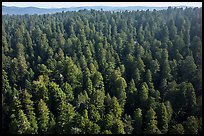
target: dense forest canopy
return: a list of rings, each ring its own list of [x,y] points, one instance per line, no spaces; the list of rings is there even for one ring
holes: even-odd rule
[[[3,15],[2,20],[2,125],[3,133],[34,134],[52,134],[56,133],[67,134],[163,134],[173,133],[180,134],[186,133],[189,134],[202,134],[202,98],[202,8],[173,8],[169,7],[167,10],[155,11],[126,11],[122,12],[86,10],[81,10],[77,12],[65,12],[53,14],[37,15]]]

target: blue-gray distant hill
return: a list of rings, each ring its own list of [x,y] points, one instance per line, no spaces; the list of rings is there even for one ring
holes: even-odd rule
[[[2,6],[2,13],[3,15],[7,14],[11,15],[15,14],[14,15],[33,14],[50,14],[65,11],[63,12],[70,11],[77,11],[86,9],[89,10],[93,9],[94,10],[101,10],[101,9],[105,11],[122,11],[126,10],[130,11],[137,10],[155,10],[153,9],[160,10],[166,9],[169,7],[154,7],[136,6],[120,7],[102,6],[91,6],[79,7],[61,8],[52,8],[46,9],[46,8],[28,7],[24,7],[6,6]]]

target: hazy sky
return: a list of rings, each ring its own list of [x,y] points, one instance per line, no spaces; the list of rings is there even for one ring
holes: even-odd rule
[[[189,6],[198,7],[202,7],[202,2],[2,2],[2,5],[9,6],[26,7],[33,6],[31,7],[49,8],[61,8],[72,7],[89,6],[147,6],[160,7],[177,6]]]

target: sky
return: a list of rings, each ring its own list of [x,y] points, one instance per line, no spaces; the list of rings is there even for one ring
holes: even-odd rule
[[[46,8],[64,8],[73,7],[90,6],[116,6],[120,7],[131,6],[143,6],[160,7],[177,6],[187,6],[198,7],[202,7],[202,2],[2,2],[2,5],[7,6],[27,7],[31,7]]]

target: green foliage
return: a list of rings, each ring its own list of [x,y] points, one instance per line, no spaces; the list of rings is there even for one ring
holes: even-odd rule
[[[113,113],[114,114],[116,118],[120,118],[122,114],[122,110],[121,106],[120,106],[118,101],[116,97],[113,97],[110,104],[110,109],[109,109],[111,113]]]
[[[176,125],[172,127],[173,128],[169,130],[170,134],[184,134],[184,128],[182,124],[176,124]]]
[[[113,133],[109,130],[105,130],[105,131],[101,133],[103,134],[111,134]]]
[[[163,80],[165,78],[169,79],[170,78],[170,74],[171,70],[169,64],[168,58],[169,54],[168,56],[168,52],[165,48],[162,52],[162,59],[163,61],[161,67],[161,73]]]
[[[122,121],[118,119],[116,119],[114,124],[113,125],[113,131],[112,129],[113,134],[125,134],[124,126]]]
[[[80,78],[81,72],[73,61],[72,58],[68,57],[66,57],[63,65],[64,69],[63,67],[63,75],[65,78],[64,80],[69,83],[72,87],[74,89],[79,86],[81,85],[80,80]]]
[[[139,93],[139,97],[141,104],[147,100],[148,98],[148,84],[147,86],[146,82],[143,82],[140,87]]]
[[[43,134],[47,133],[49,122],[49,112],[50,112],[47,106],[46,105],[46,104],[41,98],[38,104],[38,125],[39,131],[38,129],[39,134]]]
[[[112,129],[114,121],[114,118],[112,114],[106,114],[104,118],[104,128],[108,130],[111,129]]]
[[[194,58],[191,56],[189,56],[185,58],[181,63],[179,68],[181,75],[181,79],[182,81],[186,81],[185,79],[189,79],[187,81],[191,81],[191,80],[193,77],[195,73],[197,67],[194,61]]]
[[[48,95],[48,89],[45,83],[48,82],[46,78],[46,76],[40,75],[37,81],[33,81],[33,91],[32,89],[33,96],[37,98],[37,100],[40,100],[41,99],[47,102],[49,98]]]
[[[36,115],[34,111],[34,107],[33,107],[34,105],[32,99],[31,101],[32,95],[28,93],[26,89],[25,89],[22,94],[22,99],[23,97],[22,104],[24,108],[26,116],[27,114],[28,120],[30,123],[30,128],[29,133],[34,134],[36,134],[38,131],[38,127],[37,122]]]
[[[17,129],[16,131],[18,131],[13,133],[22,134],[31,133],[29,131],[30,127],[31,127],[29,122],[27,118],[22,110],[19,110],[18,114],[17,118],[18,116],[16,124],[12,124],[15,125],[16,125]]]
[[[162,104],[158,107],[159,112],[158,110],[157,120],[158,118],[158,127],[161,131],[162,133],[166,133],[168,130],[168,121],[169,123],[168,117],[168,113],[166,107],[164,103],[160,103]]]
[[[74,107],[71,104],[67,103],[69,104],[61,103],[63,104],[59,105],[58,109],[59,111],[58,116],[56,120],[57,121],[56,123],[57,133],[64,134],[69,133],[69,129],[72,127],[70,126],[75,115]]]
[[[134,119],[133,117],[134,121],[134,133],[139,134],[143,133],[142,132],[142,122],[143,124],[142,119],[142,110],[139,108],[137,108],[134,112]]]
[[[66,83],[63,84],[62,89],[63,91],[66,95],[66,101],[69,102],[73,101],[74,99],[73,91],[71,85],[70,84],[66,82]]]
[[[110,11],[82,10],[75,12],[65,12],[53,14],[37,15],[2,15],[2,129],[4,134],[14,133],[25,134],[130,134],[156,134],[160,133],[165,134],[171,133],[178,134],[188,133],[189,134],[202,134],[202,20],[202,8],[173,8],[169,7],[165,10],[127,11]]]
[[[134,109],[137,104],[138,92],[136,87],[135,84],[134,80],[132,79],[129,84],[128,88],[127,89],[127,101],[125,107],[126,105],[127,109],[131,110],[133,107]]]
[[[123,122],[124,122],[124,126],[125,134],[132,134],[133,129],[134,129],[132,125],[132,120],[131,116],[126,114]]]
[[[161,133],[157,126],[158,121],[157,120],[156,112],[150,107],[150,108],[147,113],[146,116],[147,123],[147,127],[145,131],[146,134],[160,134]]]
[[[185,122],[184,121],[184,125],[185,133],[188,134],[198,134],[198,119],[196,117],[192,116],[190,116],[190,118],[189,116]]]
[[[165,104],[168,115],[168,121],[170,121],[172,117],[173,111],[171,104],[171,102],[170,101],[166,101]]]
[[[90,120],[94,122],[98,122],[101,118],[101,116],[99,112],[96,107],[96,105],[95,107],[92,103],[89,110]]]

